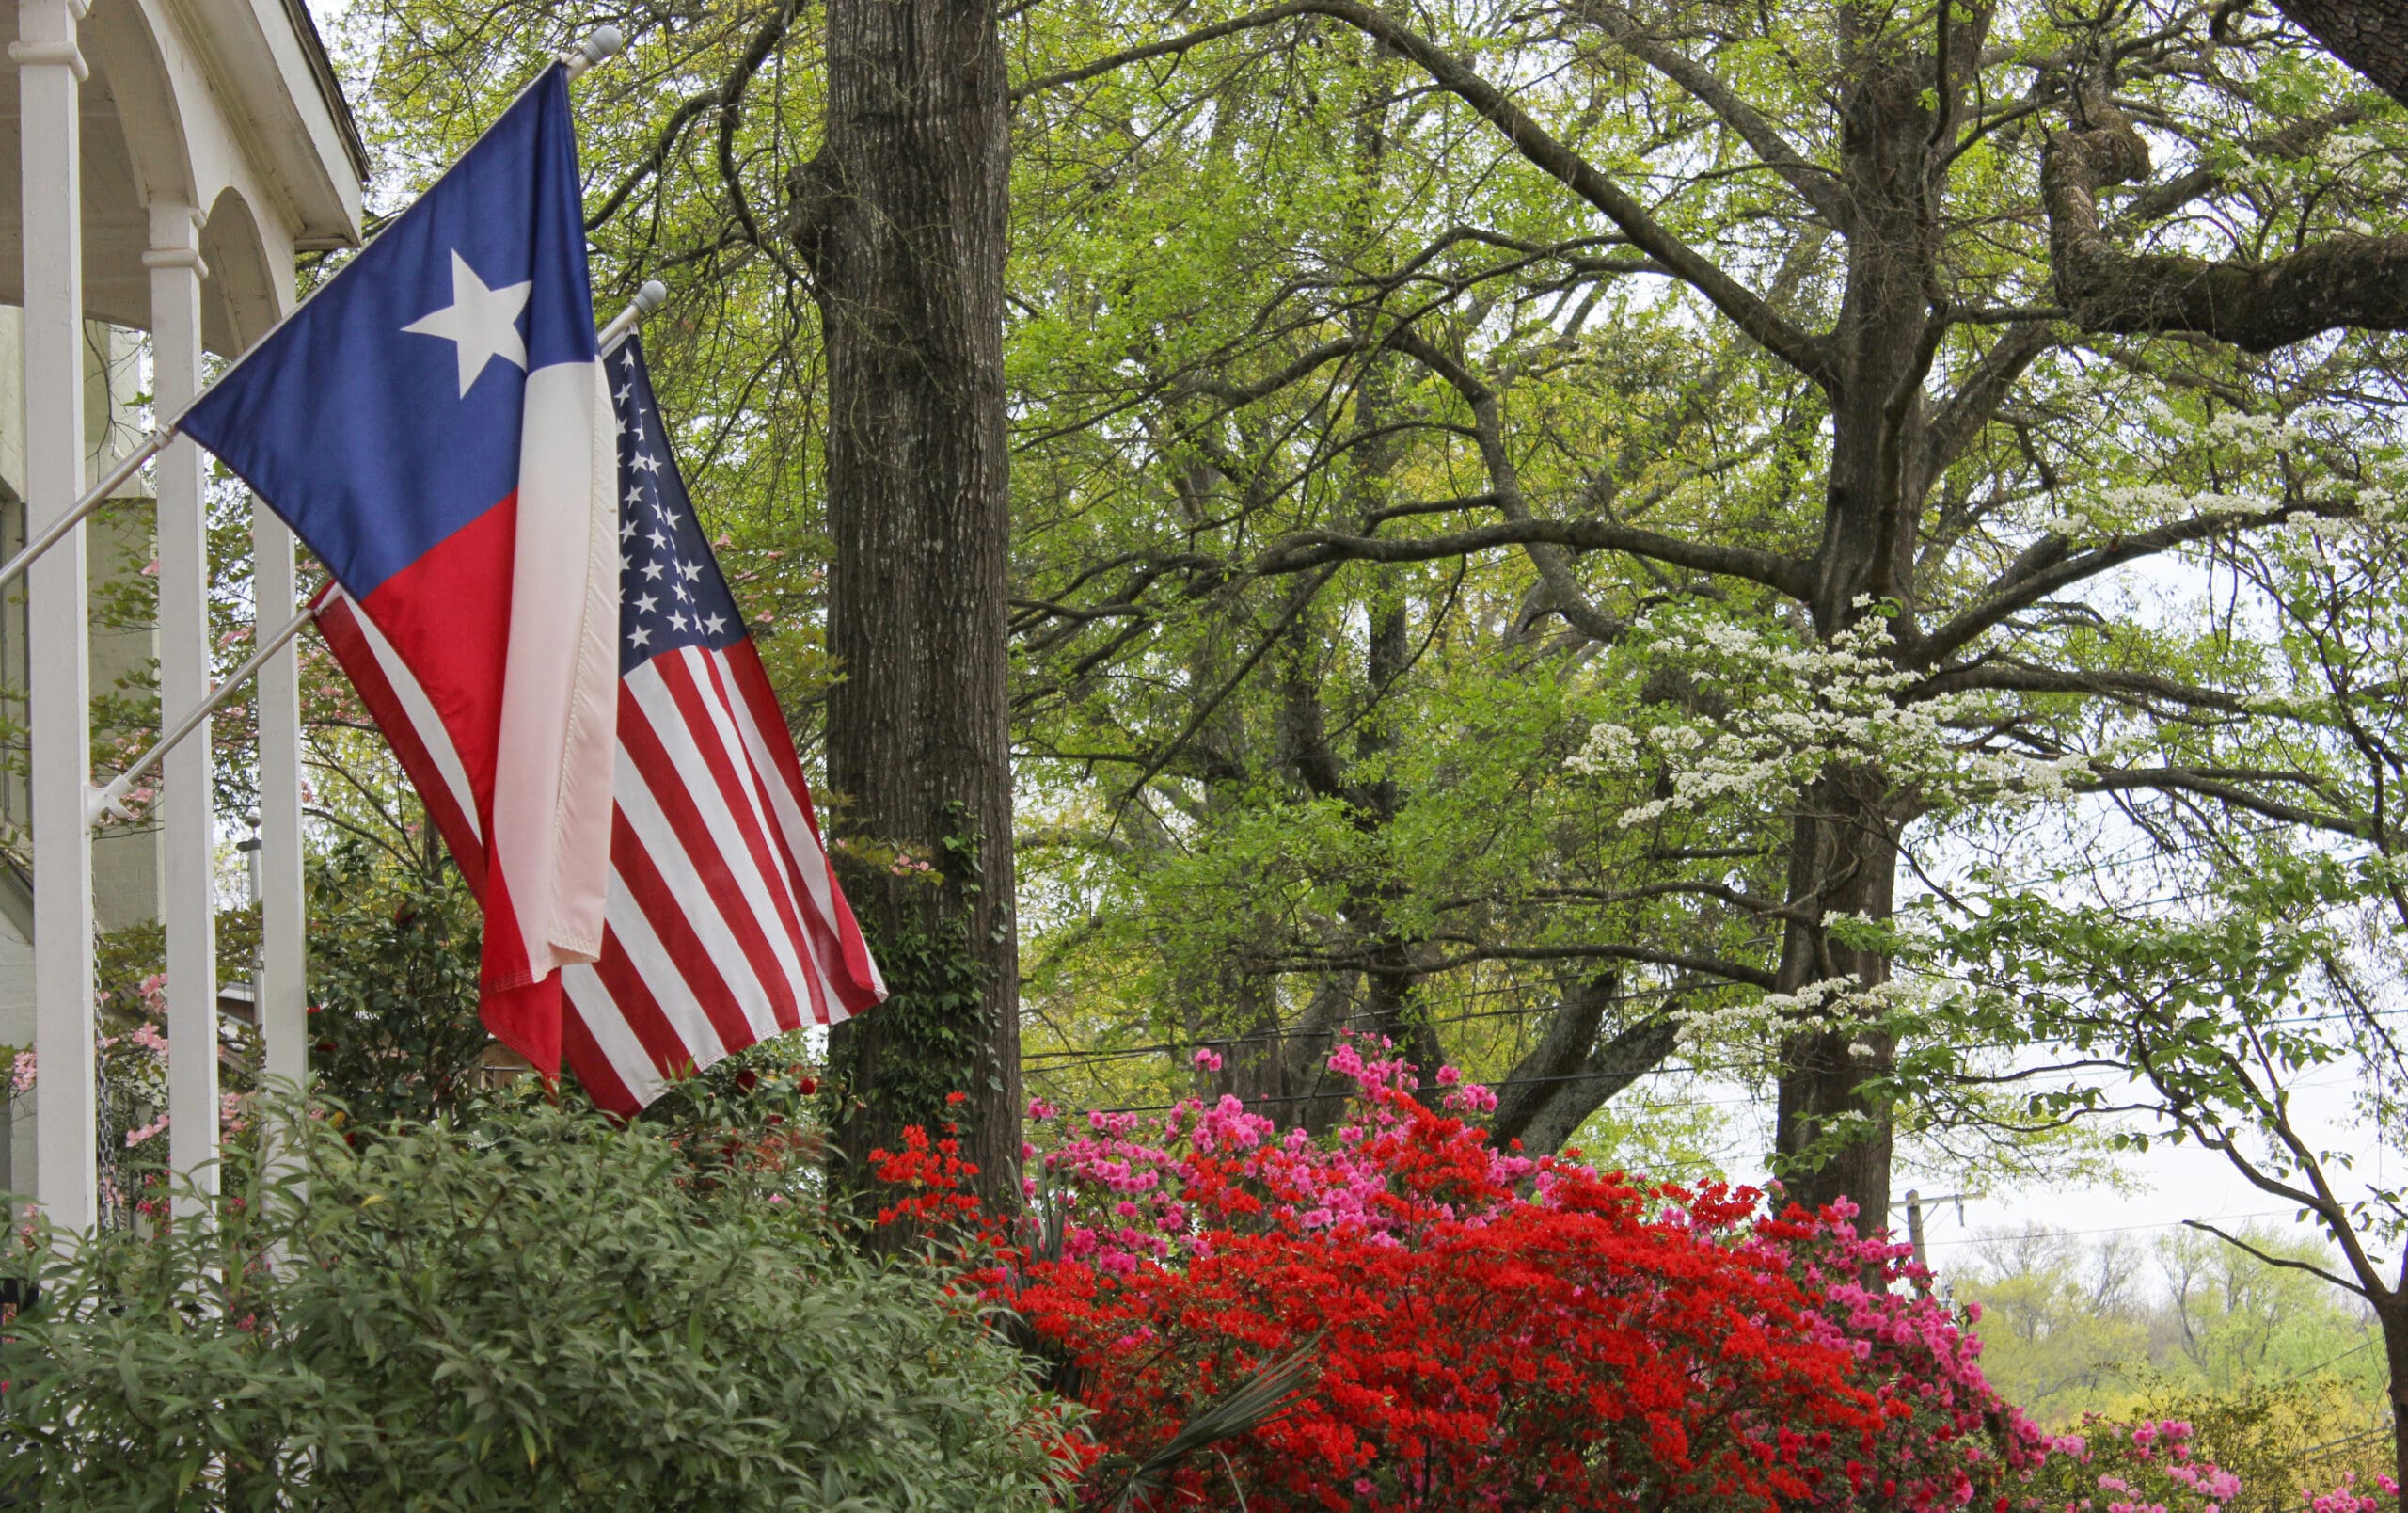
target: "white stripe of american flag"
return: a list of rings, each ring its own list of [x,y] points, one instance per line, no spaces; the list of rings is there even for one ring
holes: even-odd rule
[[[808,930],[809,905],[799,896],[785,847],[778,840],[776,826],[761,790],[763,779],[743,746],[723,692],[730,673],[719,654],[689,651],[680,656],[684,671],[713,724],[718,745],[745,799],[747,810],[743,853],[770,890],[772,910],[764,920],[794,918],[796,930],[771,932],[772,948],[782,948],[791,980],[802,981],[810,975],[803,963],[792,955],[798,933]],[[770,864],[764,872],[754,852],[754,840]]]
[[[717,848],[718,857],[736,882],[780,966],[794,979],[805,970],[778,915],[768,883],[755,867],[750,849],[741,843],[737,817],[731,811],[695,738],[657,676],[656,658],[625,679],[637,708],[642,710],[686,788],[686,796],[701,812],[706,833],[728,839]],[[691,862],[683,868],[661,868],[673,891],[688,904],[688,918],[704,936],[715,963],[732,982],[739,971],[754,992],[738,995],[759,1036],[780,1034],[768,998],[719,907],[703,889]],[[655,806],[650,819],[658,828],[644,838],[658,859],[683,849],[665,816]]]

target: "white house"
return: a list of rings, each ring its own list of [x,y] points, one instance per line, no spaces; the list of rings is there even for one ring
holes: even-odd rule
[[[205,352],[230,358],[261,337],[293,304],[297,254],[358,244],[366,156],[322,43],[300,0],[21,0],[0,8],[9,67],[0,71],[0,304],[17,307],[0,317],[0,555],[40,539],[143,441],[128,404],[135,360],[147,342],[155,414],[171,416],[202,381]],[[169,754],[148,826],[91,830],[90,691],[155,653],[166,718],[198,706],[208,688],[203,458],[181,441],[110,494],[156,501],[150,529],[128,522],[70,530],[1,591],[17,604],[0,617],[0,680],[29,693],[8,716],[29,733],[30,782],[0,784],[0,818],[16,840],[0,870],[0,1044],[38,1043],[40,1086],[14,1110],[0,1185],[34,1192],[55,1219],[81,1228],[96,1216],[92,1106],[92,930],[159,916],[167,929],[172,1162],[200,1171],[215,1157],[214,834],[205,731]],[[261,673],[259,705],[265,932],[259,1011],[271,1075],[298,1075],[304,1050],[297,689],[289,650]],[[90,585],[156,557],[160,589],[156,635],[92,634],[87,612]],[[261,512],[253,531],[262,629],[288,619],[294,602],[293,542],[285,527]]]

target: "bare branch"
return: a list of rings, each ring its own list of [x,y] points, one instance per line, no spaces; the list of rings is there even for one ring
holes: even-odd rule
[[[2363,1297],[2368,1296],[2363,1284],[2345,1278],[2326,1268],[2305,1261],[2268,1252],[2209,1221],[2194,1219],[2184,1219],[2186,1226],[2208,1234],[2270,1266],[2306,1271],[2336,1286]]]
[[[2115,535],[2099,547],[2077,552],[2068,538],[2052,532],[2031,546],[1984,590],[1976,601],[1928,634],[1915,639],[1910,649],[1926,662],[1946,657],[2012,615],[2064,588],[2129,562],[2141,560],[2177,547],[2276,524],[2294,515],[2338,513],[2323,509],[2283,506],[2261,511],[2207,514],[2171,522],[2147,531]]]

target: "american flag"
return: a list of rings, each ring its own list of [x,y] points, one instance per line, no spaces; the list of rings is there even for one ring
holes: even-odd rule
[[[699,525],[673,456],[636,339],[606,357],[619,434],[620,675],[607,930],[599,960],[561,969],[563,1056],[599,1106],[632,1113],[673,1081],[747,1045],[812,1022],[830,1025],[879,1003],[886,991],[825,855],[807,787],[761,661]],[[482,886],[485,860],[462,765],[420,689],[356,605],[335,589],[321,605],[318,627],[390,742],[473,888]]]

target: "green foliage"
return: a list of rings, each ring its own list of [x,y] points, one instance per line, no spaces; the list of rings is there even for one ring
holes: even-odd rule
[[[456,870],[446,866],[431,876],[402,867],[356,838],[347,838],[310,860],[309,1009],[310,1061],[321,1086],[364,1123],[424,1120],[458,1112],[479,1096],[479,1060],[492,1042],[478,1017],[481,915]]]
[[[2372,1490],[2377,1475],[2390,1475],[2396,1463],[2388,1417],[2379,1389],[2320,1377],[2261,1378],[2217,1392],[2176,1381],[2156,1384],[2140,1396],[2139,1415],[2192,1423],[2199,1454],[2241,1478],[2242,1492],[2228,1505],[2236,1513],[2289,1513],[2353,1474],[2360,1489]]]
[[[1951,1276],[1957,1298],[1979,1304],[1984,1373],[2004,1395],[2045,1423],[2063,1425],[2092,1410],[2121,1420],[2141,1412],[2182,1418],[2194,1405],[2274,1392],[2310,1395],[2336,1425],[2380,1415],[2384,1374],[2379,1330],[2363,1311],[2310,1272],[2263,1260],[2201,1233],[2171,1231],[2146,1248],[2120,1236],[2092,1246],[2043,1230],[1983,1236],[1969,1265]],[[2237,1232],[2255,1249],[2283,1261],[2330,1264],[2328,1250],[2260,1222]]]
[[[1063,1484],[1062,1417],[1027,1383],[1017,1358],[931,1270],[863,1261],[813,1202],[799,1199],[792,1158],[691,1166],[669,1138],[533,1102],[516,1102],[474,1124],[427,1123],[352,1142],[338,1112],[275,1106],[264,1127],[285,1164],[237,1163],[218,1226],[184,1225],[153,1241],[106,1234],[43,1265],[41,1301],[0,1346],[0,1487],[54,1513],[208,1509],[609,1510],[1005,1509],[1047,1507]]]

